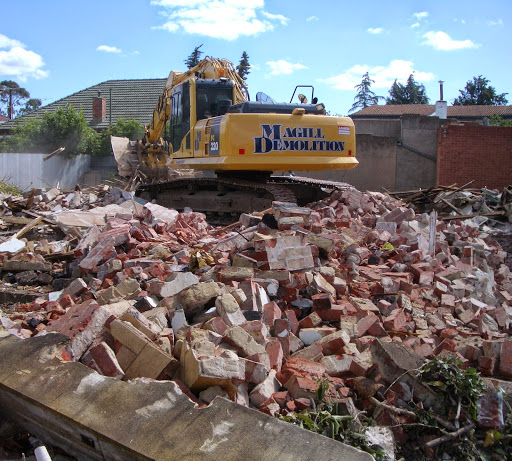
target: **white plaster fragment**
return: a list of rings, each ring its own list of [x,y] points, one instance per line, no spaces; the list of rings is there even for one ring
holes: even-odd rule
[[[89,374],[83,378],[74,392],[78,394],[84,393],[91,388],[104,381],[106,377],[94,372]]]
[[[204,444],[199,448],[203,452],[210,453],[214,452],[219,445],[224,442],[228,441],[228,437],[225,435],[229,434],[231,427],[235,424],[224,421],[219,424],[215,426],[211,421],[210,425],[212,426],[212,437],[205,440]]]

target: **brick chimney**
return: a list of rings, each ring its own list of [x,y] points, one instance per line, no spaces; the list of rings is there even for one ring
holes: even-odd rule
[[[92,116],[92,120],[95,122],[101,122],[106,116],[106,99],[101,97],[101,93],[102,92],[98,91],[98,96],[93,98]]]

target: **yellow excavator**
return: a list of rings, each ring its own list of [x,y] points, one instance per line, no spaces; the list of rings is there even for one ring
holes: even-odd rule
[[[244,81],[237,73],[232,63],[226,60],[208,57],[186,72],[171,72],[164,89],[156,104],[150,125],[146,127],[144,138],[132,142],[125,138],[112,138],[112,145],[121,176],[138,176],[141,182],[137,194],[166,206],[178,209],[187,207],[213,215],[226,215],[237,216],[241,213],[267,208],[273,200],[290,201],[302,205],[324,197],[329,190],[346,187],[346,184],[295,176],[284,172],[351,169],[358,164],[355,155],[355,130],[351,118],[326,115],[325,106],[316,100],[313,86],[297,86],[289,103],[278,103],[263,93],[258,93],[255,101],[251,101]],[[294,96],[302,87],[311,92],[311,104],[304,94],[298,94],[299,103],[292,103]]]

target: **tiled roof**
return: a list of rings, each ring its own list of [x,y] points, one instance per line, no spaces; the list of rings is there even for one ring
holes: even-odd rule
[[[401,105],[372,105],[350,115],[353,118],[369,118],[378,117],[393,118],[408,114],[423,115],[427,116],[433,114],[435,110],[435,105],[407,104]],[[494,114],[498,115],[505,118],[512,118],[512,105],[505,106],[483,105],[470,105],[466,106],[447,106],[447,114],[449,118],[463,118],[467,119],[489,117]]]
[[[145,126],[150,122],[156,102],[161,94],[166,82],[166,78],[154,79],[112,80],[103,82],[85,89],[56,101],[28,114],[2,124],[0,130],[13,129],[16,120],[21,122],[34,117],[40,117],[47,111],[54,112],[60,107],[64,108],[68,103],[77,108],[82,108],[85,118],[94,129],[107,128],[111,118],[113,124],[120,118],[134,118]],[[92,121],[92,110],[93,98],[98,96],[99,91],[102,98],[106,98],[106,116],[100,123]],[[113,107],[110,110],[110,93]]]

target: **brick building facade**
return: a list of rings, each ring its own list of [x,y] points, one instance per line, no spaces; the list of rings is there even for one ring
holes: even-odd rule
[[[460,186],[474,180],[470,187],[479,188],[502,189],[512,183],[512,127],[502,127],[484,126],[464,124],[465,125],[447,125],[438,129],[437,178],[437,184],[442,185],[456,184]]]

